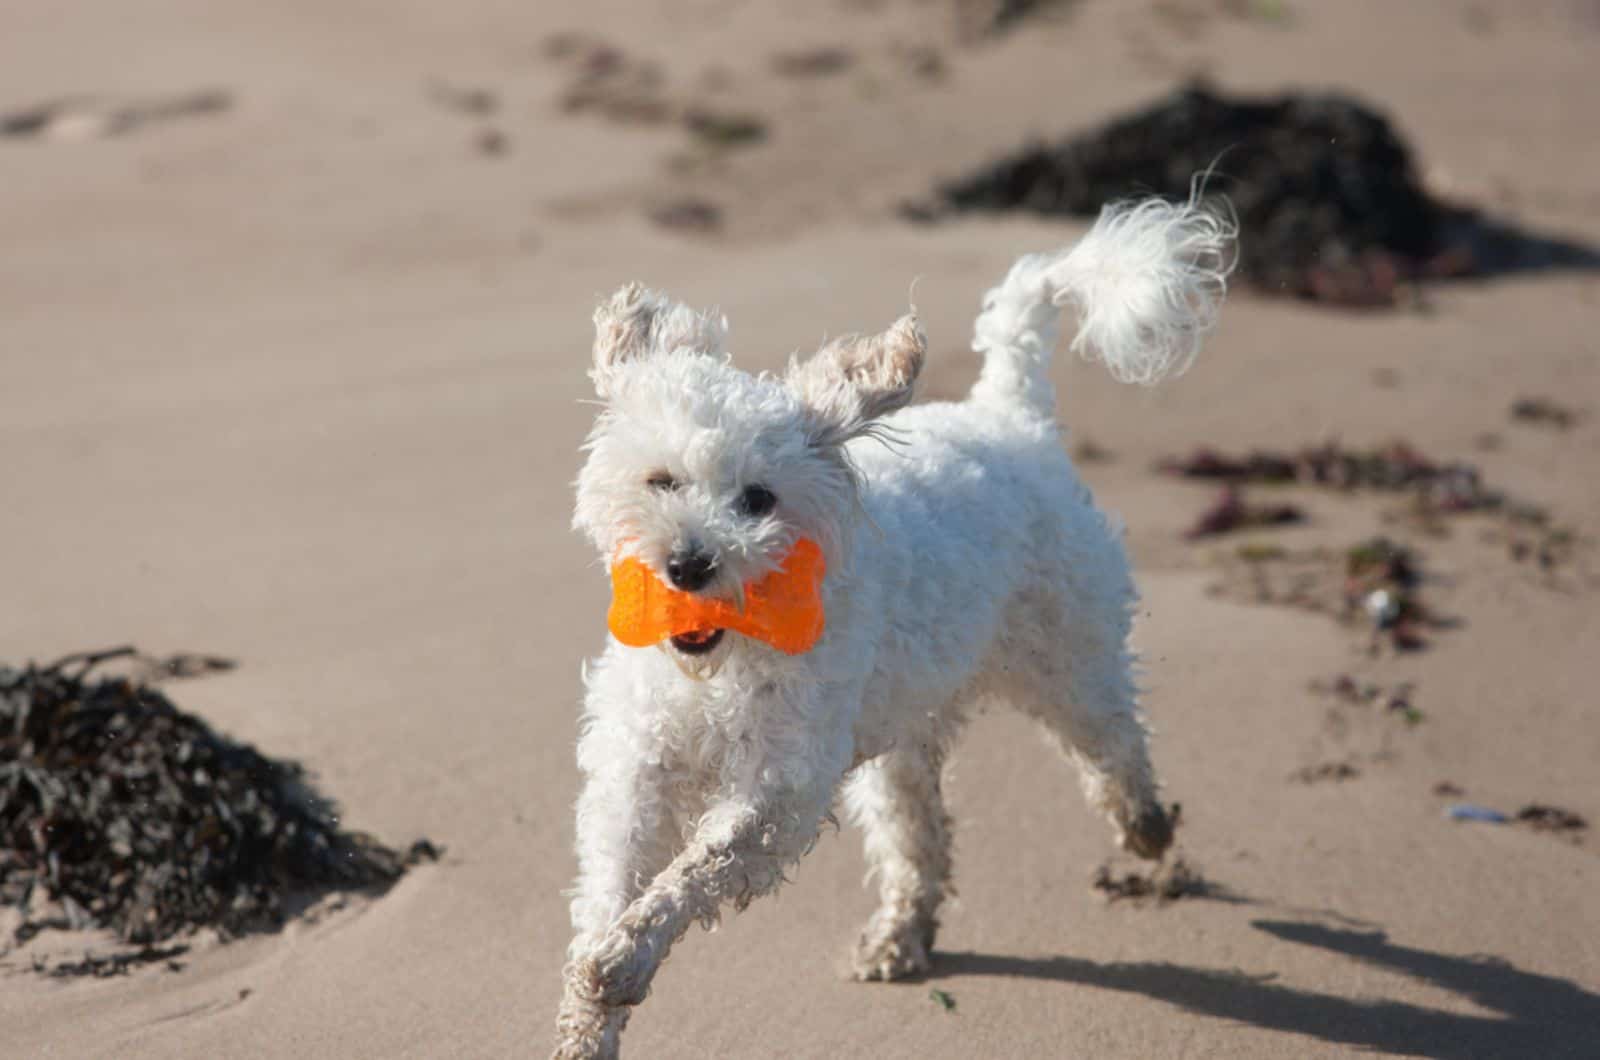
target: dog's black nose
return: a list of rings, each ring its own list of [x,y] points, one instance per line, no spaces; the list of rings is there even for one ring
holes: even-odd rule
[[[704,587],[711,579],[716,567],[714,560],[700,552],[672,554],[667,564],[667,576],[675,587],[685,591],[696,591]]]

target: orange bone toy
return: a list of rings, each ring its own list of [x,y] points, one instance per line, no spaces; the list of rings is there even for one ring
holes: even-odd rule
[[[627,556],[612,566],[613,598],[608,615],[608,629],[622,643],[631,647],[645,647],[674,636],[710,633],[718,629],[729,629],[764,642],[788,654],[801,654],[813,647],[825,628],[821,589],[826,564],[821,548],[812,539],[799,539],[779,569],[745,587],[746,607],[742,612],[733,603],[678,591],[663,583],[649,567],[635,557]]]

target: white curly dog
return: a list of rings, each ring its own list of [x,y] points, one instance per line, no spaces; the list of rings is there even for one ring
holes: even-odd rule
[[[775,889],[811,845],[839,798],[860,827],[881,900],[855,947],[853,970],[862,979],[895,979],[926,971],[950,871],[950,824],[941,797],[941,764],[974,704],[1003,699],[1039,722],[1080,770],[1088,802],[1110,820],[1124,849],[1155,859],[1171,842],[1136,701],[1135,660],[1127,644],[1136,594],[1123,544],[1067,460],[1048,369],[1062,306],[1077,308],[1076,351],[1101,359],[1120,380],[1149,383],[1187,368],[1216,318],[1233,260],[1235,225],[1222,209],[1153,199],[1108,207],[1087,235],[1061,253],[1023,257],[984,299],[973,346],[986,356],[980,378],[964,401],[907,407],[926,347],[914,313],[875,336],[836,339],[780,376],[739,372],[723,353],[726,321],[632,285],[597,309],[592,379],[603,404],[577,484],[575,523],[609,564],[630,555],[677,589],[744,604],[746,587],[779,568],[800,538],[815,540],[825,555],[825,633],[810,651],[791,655],[733,631],[665,639],[656,647],[630,648],[613,639],[585,671],[586,700],[577,760],[587,781],[577,806],[578,875],[556,1057],[615,1057],[622,1029],[675,942],[695,920],[710,926],[726,902],[738,908]]]

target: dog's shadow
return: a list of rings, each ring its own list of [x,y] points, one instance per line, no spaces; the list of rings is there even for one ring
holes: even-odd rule
[[[1026,977],[1141,994],[1195,1013],[1318,1038],[1329,1043],[1397,1055],[1423,1055],[1451,1060],[1496,1057],[1600,1057],[1600,996],[1566,979],[1524,971],[1497,957],[1449,955],[1393,944],[1382,931],[1347,930],[1304,921],[1254,919],[1251,926],[1285,942],[1313,946],[1365,963],[1400,972],[1448,990],[1498,1015],[1452,1013],[1389,1000],[1359,1001],[1275,984],[1273,976],[1203,969],[1162,962],[1101,963],[1069,957],[1034,959],[966,952],[936,953],[931,978],[980,975]]]

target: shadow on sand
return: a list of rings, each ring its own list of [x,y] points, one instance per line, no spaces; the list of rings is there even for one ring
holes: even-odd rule
[[[1474,265],[1474,269],[1460,278],[1469,280],[1544,271],[1600,272],[1600,248],[1578,241],[1539,233],[1476,211],[1457,209],[1445,224],[1448,234],[1446,240],[1466,248]]]
[[[1600,996],[1564,979],[1523,971],[1496,957],[1447,955],[1393,944],[1382,931],[1346,930],[1303,921],[1253,920],[1252,926],[1284,942],[1312,946],[1364,963],[1406,974],[1451,992],[1499,1015],[1475,1015],[1439,1011],[1401,1002],[1354,1000],[1273,984],[1273,976],[1195,968],[1160,962],[1099,963],[1070,957],[1031,959],[965,952],[936,954],[933,978],[973,975],[1026,977],[1142,994],[1193,1012],[1381,1053],[1430,1056],[1450,1060],[1517,1057],[1600,1057]]]

